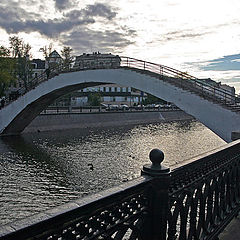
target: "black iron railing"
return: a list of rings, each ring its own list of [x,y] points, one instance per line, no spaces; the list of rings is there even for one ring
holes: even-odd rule
[[[76,201],[60,207],[52,209],[24,220],[0,227],[0,240],[28,240],[32,239],[51,240],[104,239],[108,240],[118,239],[159,240],[187,239],[191,240],[200,239],[216,239],[219,234],[231,220],[240,210],[240,141],[236,141],[225,146],[190,160],[184,165],[173,170],[161,165],[164,155],[160,150],[155,149],[150,152],[150,157],[152,164],[144,165],[141,177],[135,180],[122,185]]]

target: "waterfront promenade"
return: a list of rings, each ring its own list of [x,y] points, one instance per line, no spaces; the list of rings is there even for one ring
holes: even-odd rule
[[[76,108],[69,111],[69,107],[59,108],[60,109],[52,108],[48,109],[34,119],[26,128],[24,132],[48,131],[68,129],[80,129],[92,127],[94,128],[99,127],[109,127],[113,126],[118,127],[126,125],[144,124],[166,122],[176,121],[193,120],[194,118],[183,111],[179,109],[158,109],[160,108],[152,109],[148,109],[138,110],[134,109],[126,111],[107,111],[104,109],[99,110],[99,108]]]

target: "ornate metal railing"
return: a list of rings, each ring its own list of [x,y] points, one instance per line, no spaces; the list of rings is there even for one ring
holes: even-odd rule
[[[67,67],[62,64],[60,64],[50,69],[50,74],[48,78],[45,72],[29,81],[26,86],[23,87],[18,90],[19,95],[12,99],[8,99],[7,104],[8,104],[15,100],[20,96],[31,90],[44,81],[46,81],[57,75],[70,72],[77,71],[82,71],[94,69],[119,68],[127,68],[141,73],[150,75],[155,77],[169,82],[182,88],[187,90],[192,91],[202,96],[227,106],[234,110],[240,110],[240,106],[235,104],[240,103],[240,99],[236,94],[232,94],[222,89],[207,83],[189,74],[164,65],[153,63],[146,61],[140,60],[133,58],[121,56],[120,59],[121,59],[120,64],[116,65],[115,57],[108,59],[108,65],[102,65],[97,64],[89,66],[83,67],[74,65],[74,61],[70,63],[69,67]],[[96,64],[101,61],[96,60]]]
[[[228,146],[208,154],[197,160],[189,164],[176,169],[172,173],[169,191],[169,204],[168,227],[168,239],[175,239],[176,234],[179,239],[214,239],[224,228],[237,213],[240,209],[240,159],[239,142],[237,143],[229,144]]]
[[[63,206],[52,209],[24,220],[0,227],[0,240],[28,240],[32,239],[51,240],[104,239],[108,240],[118,239],[159,240],[187,239],[191,240],[200,239],[216,239],[223,229],[240,210],[240,140],[187,161],[183,166],[175,168],[171,173],[170,169],[161,165],[164,155],[160,150],[155,149],[150,152],[150,157],[152,164],[144,165],[141,177],[135,180],[122,185],[76,201]]]

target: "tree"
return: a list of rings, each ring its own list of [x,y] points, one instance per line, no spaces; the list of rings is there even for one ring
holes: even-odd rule
[[[62,50],[61,49],[61,54],[63,58],[63,65],[64,69],[68,70],[70,69],[70,65],[72,61],[72,57],[71,55],[72,49],[70,47],[64,46]]]
[[[14,37],[9,37],[10,48],[12,51],[12,57],[16,58],[20,58],[28,56],[29,57],[30,57],[30,53],[31,47],[28,43],[26,45],[23,40],[17,36],[12,36]]]
[[[16,79],[15,74],[15,63],[16,63],[14,59],[10,58],[10,50],[4,47],[5,46],[0,46],[0,97],[4,96],[5,90],[12,84],[10,83],[14,83]]]
[[[90,93],[88,97],[88,102],[90,106],[100,106],[101,101],[101,97],[100,93],[94,92],[96,93]]]
[[[147,99],[143,100],[143,104],[145,105],[150,104],[160,103],[164,104],[167,102],[150,94],[147,94]]]
[[[43,52],[43,54],[45,58],[46,62],[48,60],[49,56],[52,51],[53,45],[54,44],[50,43],[49,46],[45,46],[39,49],[39,51]]]
[[[23,82],[26,89],[28,88],[28,83],[32,76],[31,66],[30,62],[30,58],[31,54],[30,55],[31,46],[27,43],[26,45],[23,40],[17,36],[12,36],[14,37],[9,37],[10,46],[10,50],[11,48],[13,58],[16,60],[16,73],[19,80]]]

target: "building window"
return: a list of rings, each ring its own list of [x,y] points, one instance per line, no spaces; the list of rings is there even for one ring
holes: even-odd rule
[[[106,87],[103,87],[103,92],[106,92]]]
[[[117,92],[117,87],[115,87],[115,92]]]

